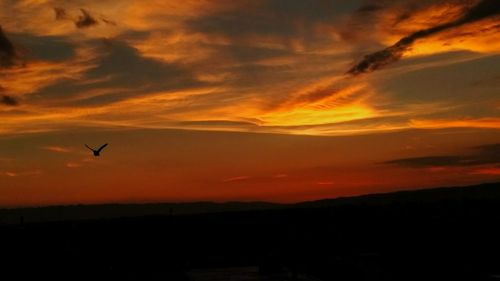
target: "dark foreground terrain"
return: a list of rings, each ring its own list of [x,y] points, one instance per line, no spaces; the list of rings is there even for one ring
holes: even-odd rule
[[[0,210],[0,248],[2,259],[0,266],[0,280],[249,280],[491,280],[500,280],[500,183],[475,186],[405,192],[311,202],[292,205],[261,205],[266,209],[242,208],[228,212],[189,213],[179,214],[170,207],[166,214],[144,215],[139,217],[52,221],[30,221],[33,210]],[[58,213],[64,213],[65,208],[59,208]],[[18,221],[11,222],[18,215]]]

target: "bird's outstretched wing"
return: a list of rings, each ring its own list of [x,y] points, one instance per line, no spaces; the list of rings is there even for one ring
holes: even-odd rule
[[[99,152],[109,144],[107,143],[106,143],[100,147],[97,151]]]
[[[86,144],[85,145],[86,147],[92,151],[95,151],[93,149]]]

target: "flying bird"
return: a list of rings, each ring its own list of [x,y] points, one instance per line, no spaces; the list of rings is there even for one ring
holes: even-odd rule
[[[104,147],[105,148],[108,144],[109,143],[105,143],[105,144],[100,147],[100,148],[96,150],[90,147],[86,144],[84,145],[93,152],[93,155],[97,157],[98,156],[100,156],[100,153]]]

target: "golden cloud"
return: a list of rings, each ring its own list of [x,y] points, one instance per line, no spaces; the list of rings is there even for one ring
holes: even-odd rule
[[[31,60],[24,63],[16,65],[10,68],[0,69],[0,84],[4,90],[10,94],[18,97],[23,95],[35,93],[40,89],[64,80],[76,80],[81,79],[86,71],[96,66],[94,59],[98,56],[94,48],[86,47],[80,47],[75,52],[75,57],[67,61],[63,61],[59,62],[53,61]]]
[[[404,67],[383,78],[350,77],[344,73],[360,38],[351,43],[341,42],[336,21],[315,23],[310,28],[303,18],[291,20],[295,33],[287,36],[250,29],[246,34],[231,34],[193,29],[189,24],[205,17],[242,11],[261,15],[264,1],[211,1],[207,0],[167,1],[90,1],[73,1],[52,0],[42,1],[23,0],[0,2],[0,17],[3,27],[10,33],[24,33],[40,36],[61,36],[75,47],[76,53],[73,58],[60,61],[29,59],[23,64],[0,70],[0,83],[2,91],[21,101],[22,113],[15,114],[14,108],[1,108],[0,115],[4,121],[0,130],[0,134],[54,130],[72,126],[152,128],[176,128],[328,135],[368,133],[409,128],[437,128],[458,127],[499,128],[498,120],[490,118],[460,120],[452,119],[427,119],[418,117],[436,104],[427,103],[419,107],[410,105],[380,106],[398,102],[377,87],[385,79],[391,79],[401,73],[448,63],[444,61],[435,61]],[[143,60],[181,69],[193,77],[197,84],[174,88],[146,87],[162,81],[147,81],[145,86],[130,87],[112,83],[115,77],[112,69],[98,77],[87,77],[88,72],[99,66],[102,48],[97,48],[96,38],[107,38],[128,44],[138,57]],[[369,39],[388,46],[412,34],[451,22],[460,21],[479,0],[467,5],[456,2],[431,2],[417,5],[414,11],[406,11],[403,4],[394,4],[378,12]],[[457,50],[464,50],[486,53],[497,53],[500,48],[498,37],[498,17],[487,17],[446,28],[426,36],[420,36],[399,54],[403,57],[416,57]],[[88,86],[83,90],[61,96],[60,100],[39,100],[36,104],[22,103],[28,96],[62,81],[72,81],[79,86]],[[360,126],[356,121],[398,116],[401,120]],[[98,100],[121,93],[122,99],[85,104],[86,100]],[[84,28],[77,28],[76,23],[87,18],[93,18]],[[308,37],[307,31],[324,35],[324,38]],[[276,22],[264,16],[269,21],[262,24],[272,24]]]
[[[500,129],[500,118],[471,118],[467,119],[416,119],[410,120],[410,128],[420,128],[430,129],[449,128],[487,128]]]

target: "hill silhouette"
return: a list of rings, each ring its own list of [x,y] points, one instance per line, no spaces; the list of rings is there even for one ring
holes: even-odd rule
[[[363,195],[359,196],[335,198],[289,204],[283,204],[264,202],[226,202],[222,203],[208,202],[168,203],[126,204],[71,205],[63,206],[52,206],[8,209],[0,209],[0,223],[19,223],[22,216],[24,222],[40,222],[74,220],[102,219],[136,217],[155,215],[180,215],[229,212],[299,208],[313,208],[349,205],[373,205],[429,203],[435,203],[443,200],[454,201],[477,199],[500,199],[500,182],[496,182],[469,186],[445,187]]]
[[[55,220],[65,217],[53,215],[53,221],[40,222],[26,216],[23,224],[0,224],[0,247],[6,259],[2,265],[2,277],[6,280],[29,280],[42,278],[52,280],[178,280],[205,281],[228,280],[324,280],[389,280],[495,280],[500,274],[500,191],[499,182],[472,186],[411,191],[324,200],[287,205],[260,203],[213,203],[79,206],[3,210],[1,214],[16,215],[43,210],[57,212],[58,208],[75,211],[73,219]],[[171,215],[170,208],[178,210]]]

